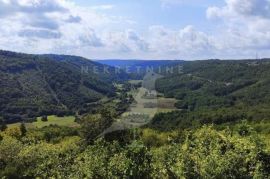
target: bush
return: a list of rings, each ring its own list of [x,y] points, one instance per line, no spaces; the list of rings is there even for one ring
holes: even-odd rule
[[[41,121],[46,122],[48,121],[48,117],[44,115],[41,117]]]
[[[269,161],[269,154],[267,155],[264,150],[261,140],[256,135],[252,135],[247,137],[242,137],[238,135],[232,136],[230,132],[225,130],[226,131],[219,132],[210,127],[204,127],[189,134],[182,146],[177,145],[170,150],[163,153],[160,151],[158,152],[160,156],[153,162],[154,168],[160,167],[160,170],[157,170],[158,173],[152,173],[157,176],[161,175],[172,176],[175,178],[268,178],[270,173],[267,166],[269,166],[265,161]],[[170,161],[163,161],[161,161],[166,159]],[[169,158],[165,157],[169,155]]]

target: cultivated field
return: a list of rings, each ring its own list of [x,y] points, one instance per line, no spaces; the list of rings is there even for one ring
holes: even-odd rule
[[[30,123],[25,123],[26,127],[29,128],[40,128],[51,125],[57,125],[61,126],[76,127],[80,125],[75,122],[75,117],[73,116],[58,117],[56,116],[48,116],[48,121],[43,122],[42,120],[41,122],[41,117],[38,117],[36,122]],[[21,123],[16,123],[8,125],[8,127],[16,127],[20,126]]]
[[[157,113],[160,112],[169,112],[177,109],[174,106],[174,105],[176,101],[174,98],[167,98],[159,97],[145,98],[144,96],[147,91],[145,88],[139,88],[138,90],[134,90],[130,93],[134,96],[135,100],[137,103],[131,106],[130,111],[127,112],[122,115],[127,115],[130,113],[137,113],[146,114],[152,117]],[[153,104],[153,107],[145,107],[148,106],[144,104],[148,104],[151,103]]]
[[[131,105],[129,111],[126,112],[122,114],[122,115],[117,121],[112,124],[112,126],[105,130],[101,135],[105,135],[106,134],[114,131],[135,128],[142,126],[150,122],[154,115],[160,112],[171,112],[169,111],[177,110],[174,106],[174,105],[176,101],[175,99],[159,97],[158,98],[155,91],[150,92],[150,95],[148,90],[142,87],[138,89],[134,89],[129,92],[129,94],[133,95],[134,98],[136,102]],[[149,95],[144,95],[147,94]],[[154,94],[156,95],[151,95]]]

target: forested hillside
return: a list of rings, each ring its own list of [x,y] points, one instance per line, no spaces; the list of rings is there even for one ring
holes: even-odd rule
[[[173,112],[173,114],[166,114],[169,116],[163,116],[164,120],[160,121],[158,119],[154,120],[155,126],[164,126],[161,128],[173,128],[190,124],[193,123],[203,124],[208,123],[214,123],[218,124],[238,121],[243,119],[254,120],[259,120],[270,119],[270,91],[270,61],[266,59],[264,60],[260,60],[224,61],[216,60],[187,62],[183,64],[183,74],[171,74],[157,81],[156,87],[159,92],[164,93],[166,97],[173,97],[177,99],[176,107],[182,110],[182,112]],[[168,122],[167,118],[173,118],[171,122]]]
[[[95,102],[106,96],[109,97],[115,95],[115,90],[113,86],[113,82],[127,77],[123,73],[115,74],[114,68],[105,66],[80,57],[57,55],[34,55],[22,54],[4,51],[0,51],[0,84],[1,88],[0,95],[0,114],[8,123],[50,114],[65,115],[76,112],[84,107],[89,103]],[[104,67],[110,73],[104,73]],[[95,73],[95,67],[99,73]]]

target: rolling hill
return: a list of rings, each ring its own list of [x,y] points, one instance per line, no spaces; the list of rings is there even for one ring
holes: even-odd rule
[[[115,73],[114,67],[111,67],[97,63],[81,57],[60,55],[34,55],[10,52],[6,51],[0,51],[0,84],[1,88],[0,95],[0,115],[9,123],[19,121],[26,119],[33,118],[37,116],[54,114],[59,115],[64,115],[77,112],[88,104],[95,102],[105,97],[110,97],[115,95],[115,90],[113,86],[113,81],[119,81],[128,76],[121,73]]]
[[[199,125],[211,123],[218,124],[240,121],[245,119],[254,121],[270,119],[270,91],[270,60],[266,59],[262,60],[234,60],[228,61],[214,60],[185,62],[183,65],[183,74],[168,74],[163,78],[158,80],[156,84],[156,88],[158,92],[162,93],[167,97],[172,97],[177,99],[176,108],[183,110],[180,112],[173,112],[169,114],[163,114],[154,118],[152,125],[160,129],[183,128],[190,126],[197,126],[193,124],[195,123]]]

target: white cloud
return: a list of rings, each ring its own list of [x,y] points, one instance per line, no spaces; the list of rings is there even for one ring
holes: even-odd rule
[[[245,17],[253,17],[266,18],[270,18],[270,1],[268,0],[248,0],[242,1],[244,0],[226,0],[226,6],[222,7],[217,7],[213,6],[208,8],[207,13],[208,18],[222,18],[227,17],[225,18],[231,17],[229,18]]]
[[[105,4],[107,5],[92,6],[91,9],[98,10],[109,10],[114,8],[116,6],[109,4]]]
[[[67,54],[80,55],[91,58],[132,58],[165,59],[180,59],[229,58],[250,57],[258,51],[265,56],[270,55],[270,21],[269,0],[246,0],[244,4],[242,0],[226,0],[226,4],[222,7],[214,6],[207,8],[207,16],[209,20],[216,19],[212,22],[220,21],[219,26],[215,26],[211,33],[204,32],[192,25],[188,25],[179,29],[172,29],[161,25],[151,26],[147,29],[140,28],[140,23],[126,17],[109,14],[107,10],[118,7],[111,5],[104,5],[88,7],[81,7],[70,1],[62,0],[0,0],[0,18],[1,22],[0,31],[0,48],[31,53],[63,53]],[[165,4],[172,4],[190,3],[190,1],[182,0],[160,0]]]
[[[212,53],[215,49],[212,41],[212,37],[200,31],[196,30],[193,26],[190,25],[183,28],[184,29],[174,30],[168,29],[162,26],[153,26],[149,28],[149,35],[148,39],[150,43],[150,49],[152,53],[163,57],[165,59],[167,55],[172,58],[183,58],[187,59],[198,58],[202,58]]]
[[[243,3],[243,0],[226,0],[226,5],[222,7],[211,6],[207,10],[207,17],[210,19],[221,20],[223,23],[223,30],[219,30],[220,35],[215,35],[218,43],[218,47],[220,50],[233,52],[239,54],[239,56],[247,54],[251,55],[259,52],[266,56],[270,55],[270,54],[266,49],[270,47],[270,0],[245,0]]]
[[[24,51],[30,53],[67,53],[71,54],[75,52],[78,53],[83,50],[87,51],[89,57],[93,48],[104,48],[111,43],[104,41],[107,40],[101,37],[104,27],[113,25],[117,26],[121,23],[130,23],[130,20],[122,17],[114,16],[109,16],[96,12],[96,10],[113,8],[113,5],[106,5],[90,7],[81,7],[65,0],[0,0],[0,18],[1,22],[0,31],[0,48],[10,50]],[[138,38],[136,43],[140,44]],[[9,45],[5,44],[8,40]],[[97,35],[96,31],[100,31]]]

